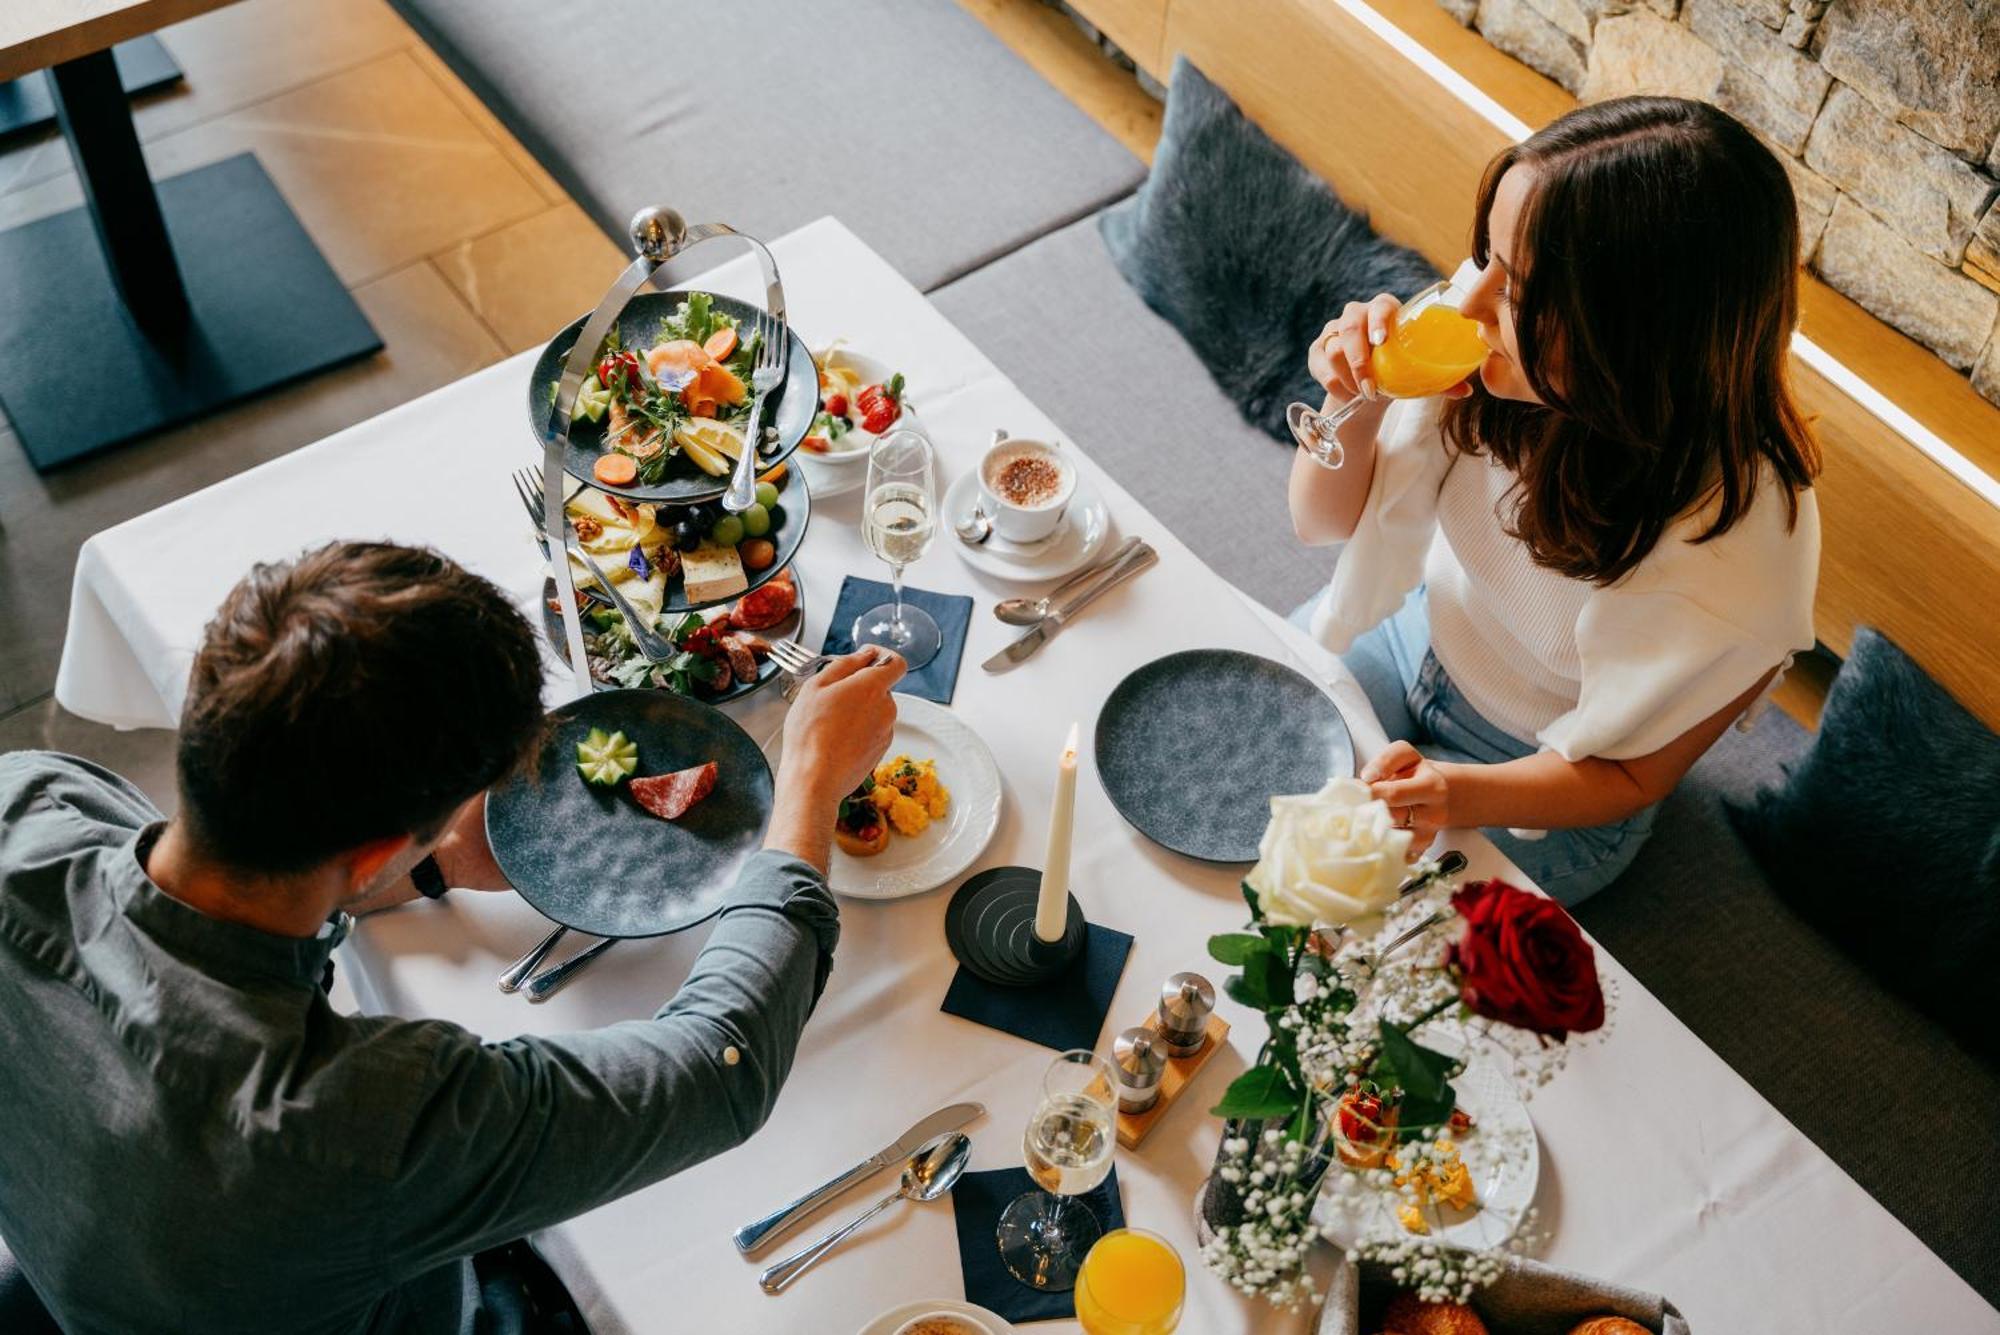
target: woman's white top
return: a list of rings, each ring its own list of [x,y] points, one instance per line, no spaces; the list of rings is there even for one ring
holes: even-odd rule
[[[1606,588],[1534,565],[1526,544],[1505,532],[1515,475],[1486,456],[1458,456],[1440,435],[1439,398],[1397,402],[1385,414],[1369,495],[1354,534],[1341,548],[1330,588],[1311,618],[1314,636],[1336,654],[1392,613],[1420,582],[1426,586],[1432,649],[1454,686],[1483,718],[1515,738],[1534,741],[1566,758],[1628,759],[1652,753],[1720,710],[1768,672],[1815,643],[1812,615],[1819,556],[1819,522],[1812,492],[1801,494],[1795,526],[1775,485],[1761,486],[1748,510],[1727,533],[1698,545],[1686,539],[1705,531],[1707,507],[1675,521],[1639,565]]]

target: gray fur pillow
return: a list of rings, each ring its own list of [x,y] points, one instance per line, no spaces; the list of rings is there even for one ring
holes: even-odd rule
[[[1250,423],[1289,443],[1284,410],[1294,398],[1318,404],[1324,393],[1307,374],[1304,354],[1313,336],[1349,302],[1365,300],[1385,291],[1406,297],[1438,280],[1437,271],[1417,252],[1384,241],[1322,181],[1275,143],[1182,56],[1172,70],[1163,134],[1148,180],[1130,199],[1100,214],[1100,231],[1119,271],[1151,307],[1176,327]]]
[[[1730,807],[1732,820],[1771,882],[1791,907],[1895,990],[1905,994],[1958,1034],[1967,1047],[2000,1061],[2000,1037],[1991,1020],[1994,961],[2000,957],[2000,740],[1885,636],[1862,627],[1828,695],[1817,738],[1782,787],[1760,792],[1751,805]]]

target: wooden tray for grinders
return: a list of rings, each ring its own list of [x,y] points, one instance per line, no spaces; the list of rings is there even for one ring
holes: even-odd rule
[[[1161,1078],[1158,1099],[1143,1112],[1131,1115],[1120,1110],[1117,1116],[1117,1137],[1119,1145],[1127,1150],[1136,1149],[1157,1123],[1223,1045],[1230,1031],[1230,1024],[1212,1012],[1206,1025],[1204,1045],[1195,1053],[1186,1057],[1169,1057]],[[1138,1026],[1157,1033],[1159,1020],[1157,1008]]]

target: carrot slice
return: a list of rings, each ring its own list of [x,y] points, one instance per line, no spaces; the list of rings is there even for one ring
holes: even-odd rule
[[[718,361],[726,360],[736,349],[738,342],[738,334],[734,328],[725,326],[714,331],[703,345],[704,351],[711,357]]]
[[[630,456],[616,452],[600,455],[593,466],[593,472],[598,481],[614,486],[628,485],[637,477],[637,462]]]

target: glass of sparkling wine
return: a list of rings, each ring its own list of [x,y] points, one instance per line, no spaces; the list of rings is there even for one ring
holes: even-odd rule
[[[1115,1140],[1116,1083],[1110,1064],[1086,1049],[1061,1053],[1045,1072],[1041,1098],[1024,1134],[1024,1155],[1028,1171],[1042,1190],[1027,1192],[1010,1203],[1000,1217],[997,1238],[1003,1262],[1018,1281],[1042,1291],[1071,1290],[1087,1254],[1103,1232],[1102,1226],[1086,1205],[1072,1198],[1096,1189],[1111,1170]]]
[[[869,455],[863,518],[863,538],[872,552],[891,566],[894,601],[865,610],[853,623],[851,635],[855,646],[876,645],[894,649],[914,671],[934,658],[941,645],[941,631],[929,613],[903,603],[903,569],[923,557],[934,535],[937,504],[934,453],[929,440],[917,431],[902,428],[876,439]]]

